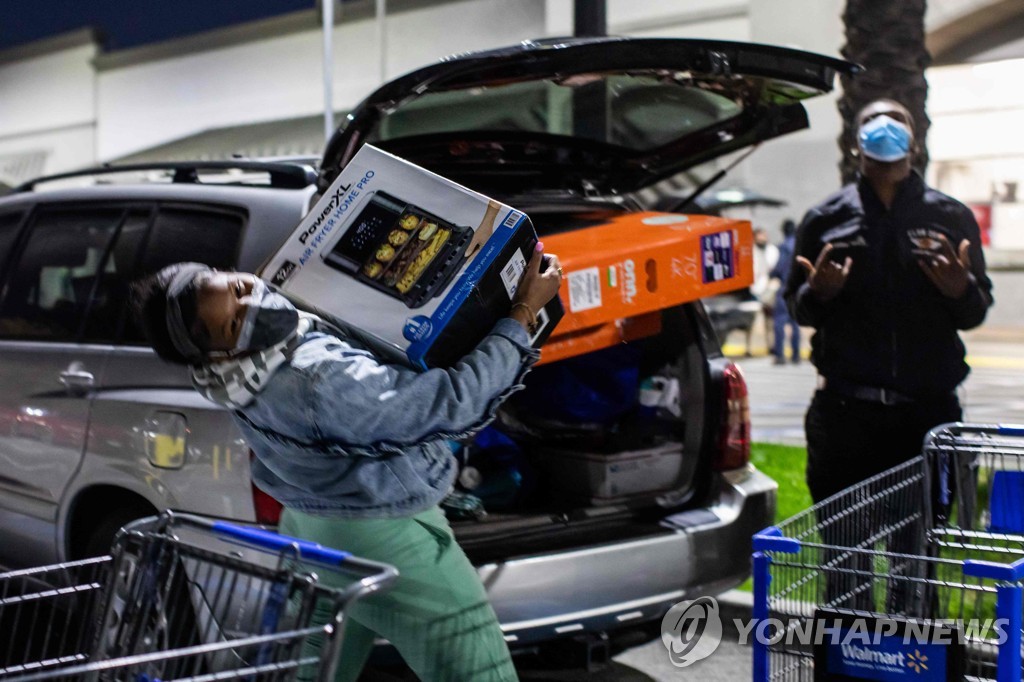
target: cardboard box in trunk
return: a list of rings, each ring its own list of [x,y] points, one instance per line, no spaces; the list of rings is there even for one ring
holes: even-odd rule
[[[685,473],[683,447],[681,443],[667,443],[656,447],[610,454],[550,448],[544,448],[539,451],[536,462],[550,484],[573,499],[598,504],[626,496],[670,490],[678,486]]]
[[[603,225],[544,237],[546,251],[559,255],[565,275],[560,296],[567,305],[566,315],[544,348],[541,362],[551,362],[657,333],[660,329],[660,310],[684,303],[750,286],[753,282],[752,233],[749,221],[692,215],[653,213],[622,214]]]
[[[538,241],[532,224],[525,214],[366,144],[359,151],[275,255],[263,267],[260,274],[288,294],[311,307],[334,316],[402,352],[415,367],[450,366],[475,347],[499,319],[509,313],[515,290]],[[530,342],[539,348],[564,314],[558,297],[537,314],[541,325]]]

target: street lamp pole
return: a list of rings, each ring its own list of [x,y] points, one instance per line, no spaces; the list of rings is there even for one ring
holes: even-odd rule
[[[379,55],[380,83],[382,84],[387,81],[386,24],[386,0],[376,0],[376,30]]]
[[[603,142],[608,140],[609,133],[608,128],[609,122],[607,88],[603,81],[600,81],[574,88],[572,92],[572,125],[574,134],[579,137]],[[574,9],[574,36],[581,37],[603,36],[607,34],[606,0],[575,0]]]
[[[324,130],[325,140],[329,140],[334,132],[333,105],[333,37],[334,15],[334,4],[336,0],[322,0],[323,44],[323,64],[324,118]]]
[[[575,0],[574,9],[574,35],[579,37],[588,36],[603,36],[607,34],[607,13],[606,0]]]

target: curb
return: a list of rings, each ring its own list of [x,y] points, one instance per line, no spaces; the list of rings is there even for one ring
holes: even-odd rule
[[[753,596],[751,592],[742,591],[733,589],[716,596],[719,607],[719,613],[723,626],[723,635],[727,634],[735,639],[739,633],[733,622],[737,619],[746,621],[752,618]]]

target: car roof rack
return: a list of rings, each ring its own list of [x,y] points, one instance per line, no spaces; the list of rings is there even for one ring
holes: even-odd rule
[[[205,170],[236,170],[266,172],[270,175],[270,186],[275,188],[300,189],[315,183],[317,179],[317,173],[311,167],[294,163],[239,160],[213,160],[207,161],[173,162],[116,165],[110,164],[69,172],[40,177],[26,182],[14,188],[11,193],[30,192],[40,183],[79,177],[141,171],[173,171],[172,183],[199,184],[199,172]]]

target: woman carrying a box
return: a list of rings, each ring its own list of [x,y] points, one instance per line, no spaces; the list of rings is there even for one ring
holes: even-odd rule
[[[396,566],[401,574],[394,588],[354,604],[345,634],[338,679],[356,680],[377,636],[388,638],[421,680],[508,680],[517,678],[505,641],[480,579],[458,544],[438,504],[451,491],[457,468],[448,443],[472,435],[491,421],[499,404],[519,387],[539,353],[530,347],[528,331],[536,322],[536,313],[558,293],[562,274],[556,257],[548,256],[550,267],[541,273],[542,247],[539,243],[515,296],[509,317],[499,321],[488,335],[454,367],[420,372],[398,365],[387,364],[315,316],[297,311],[286,299],[253,275],[215,271],[194,262],[170,266],[134,286],[135,315],[157,353],[166,360],[191,366],[194,386],[207,398],[232,410],[236,423],[255,454],[251,469],[255,484],[284,504],[281,532]]]

